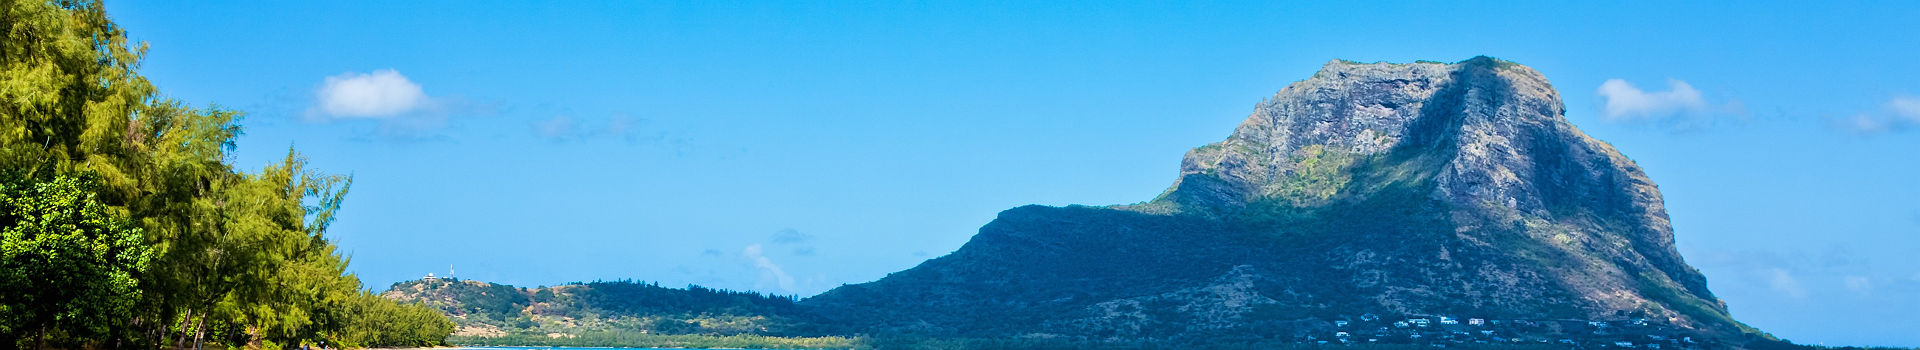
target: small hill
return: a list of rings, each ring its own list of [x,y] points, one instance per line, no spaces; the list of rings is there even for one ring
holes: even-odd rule
[[[668,288],[655,284],[627,281],[606,281],[531,288],[468,280],[436,278],[398,282],[380,296],[403,302],[419,302],[449,314],[458,326],[456,336],[491,337],[511,335],[570,336],[590,332],[632,332],[648,334],[754,335],[779,335],[821,332],[802,316],[793,297],[758,294],[700,287]]]

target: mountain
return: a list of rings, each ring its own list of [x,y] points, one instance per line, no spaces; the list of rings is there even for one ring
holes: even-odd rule
[[[1077,337],[1095,339],[1330,339],[1350,322],[1363,322],[1367,334],[1419,340],[1419,332],[1397,330],[1408,322],[1493,319],[1507,340],[1535,342],[1600,335],[1643,341],[1741,341],[1759,333],[1732,319],[1700,274],[1679,255],[1658,188],[1632,160],[1568,123],[1560,96],[1538,71],[1512,62],[1478,57],[1457,63],[1420,62],[1407,64],[1331,61],[1312,77],[1289,85],[1262,103],[1225,140],[1193,149],[1184,157],[1178,179],[1159,197],[1134,205],[1049,207],[1027,206],[1004,211],[957,251],[870,283],[842,286],[799,304],[851,332],[966,337]],[[1448,322],[1452,334],[1467,333]]]

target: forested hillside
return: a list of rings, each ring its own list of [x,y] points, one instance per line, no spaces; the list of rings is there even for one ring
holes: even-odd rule
[[[827,333],[797,307],[793,297],[734,291],[694,286],[683,288],[662,287],[657,284],[628,281],[601,281],[532,288],[525,288],[477,281],[443,278],[399,282],[380,295],[399,301],[426,305],[450,315],[459,326],[459,339],[476,340],[525,336],[546,337],[572,337],[603,332],[629,332],[638,334],[731,336],[742,335],[782,336],[819,335]]]
[[[442,344],[453,324],[433,309],[382,299],[365,290],[356,276],[345,273],[348,262],[327,238],[327,228],[342,203],[352,179],[311,169],[297,152],[253,172],[254,164],[232,164],[227,153],[235,149],[243,112],[217,107],[194,107],[168,98],[136,71],[147,44],[128,42],[127,31],[115,24],[97,1],[0,1],[0,160],[0,344],[0,348],[128,348],[228,346],[296,348],[301,345],[368,346],[425,346]]]

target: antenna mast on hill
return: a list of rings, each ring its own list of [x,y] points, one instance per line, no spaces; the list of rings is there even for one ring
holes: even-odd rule
[[[454,266],[455,265],[450,264],[449,267],[449,272],[448,277],[450,278],[454,278],[455,276],[454,271],[455,273]]]

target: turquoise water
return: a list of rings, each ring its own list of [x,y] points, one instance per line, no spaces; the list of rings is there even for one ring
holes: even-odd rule
[[[608,348],[606,347],[458,347],[452,349],[502,350],[528,350],[569,349],[663,349],[686,350],[719,350],[721,349],[688,348],[639,348],[617,347]],[[774,349],[758,349],[749,348],[745,349],[724,349],[727,350],[776,350]]]

